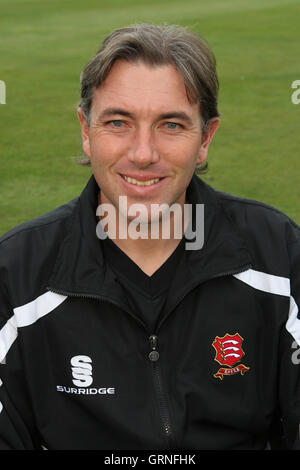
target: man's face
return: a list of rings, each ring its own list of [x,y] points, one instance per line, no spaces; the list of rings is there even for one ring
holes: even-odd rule
[[[142,63],[130,63],[119,59],[113,66],[105,81],[94,91],[89,128],[80,109],[79,114],[82,130],[84,152],[90,158],[93,172],[96,180],[101,189],[100,203],[110,203],[119,209],[119,196],[127,196],[127,206],[136,203],[143,203],[149,212],[151,204],[160,204],[165,203],[170,206],[174,203],[184,204],[186,189],[193,175],[196,164],[200,164],[206,159],[208,146],[218,126],[218,119],[214,121],[203,137],[201,130],[201,118],[198,104],[191,104],[188,100],[183,79],[174,66],[170,65],[151,67]]]

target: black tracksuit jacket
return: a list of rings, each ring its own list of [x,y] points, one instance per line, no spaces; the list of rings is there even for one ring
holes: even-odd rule
[[[120,284],[104,261],[100,241],[96,234],[97,184],[92,176],[81,196],[49,213],[15,228],[0,239],[0,449],[53,449],[157,450],[162,449],[199,450],[264,449],[267,445],[273,448],[297,448],[300,413],[300,321],[297,314],[300,301],[300,231],[298,226],[282,213],[264,204],[218,192],[194,176],[188,189],[189,202],[204,204],[205,222],[203,249],[186,251],[176,270],[163,313],[154,331],[149,331],[139,314],[130,310]]]

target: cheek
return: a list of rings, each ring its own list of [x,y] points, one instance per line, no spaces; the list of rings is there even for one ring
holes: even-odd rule
[[[200,146],[198,142],[191,142],[186,140],[176,139],[172,139],[172,141],[161,143],[160,148],[160,156],[164,155],[165,160],[166,160],[173,166],[179,169],[188,173],[190,169],[196,165],[197,160],[200,150]]]
[[[96,138],[90,139],[90,155],[91,161],[94,166],[108,166],[112,163],[119,158],[120,149],[118,144],[111,139],[104,137]]]

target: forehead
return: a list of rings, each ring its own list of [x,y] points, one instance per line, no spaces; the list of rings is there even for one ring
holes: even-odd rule
[[[92,110],[118,105],[120,107],[130,108],[130,111],[164,112],[168,112],[170,108],[179,108],[183,111],[193,113],[194,111],[199,112],[199,107],[198,103],[192,104],[189,102],[183,78],[173,65],[150,66],[141,62],[136,63],[132,63],[122,60],[117,60],[113,66],[105,80],[98,89],[94,91],[92,103]]]

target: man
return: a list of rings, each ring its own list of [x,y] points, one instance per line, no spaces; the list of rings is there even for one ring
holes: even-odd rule
[[[1,239],[1,319],[0,342],[1,378],[0,449],[215,449],[234,449],[297,448],[300,416],[298,349],[300,334],[298,307],[300,300],[300,229],[287,216],[264,204],[235,197],[213,190],[193,173],[206,162],[208,148],[218,127],[217,92],[218,86],[214,57],[203,40],[182,28],[141,24],[115,31],[106,38],[97,54],[86,67],[81,78],[81,101],[78,112],[81,127],[85,158],[91,165],[93,175],[80,197],[46,215],[10,231]],[[186,219],[168,210],[152,214],[153,206],[179,208],[179,215],[185,214],[184,207],[191,208]],[[195,249],[188,234],[194,234],[194,243],[203,229],[203,243]],[[171,226],[168,237],[163,236],[163,223],[167,219]],[[175,236],[175,227],[183,229],[181,237]],[[153,227],[158,228],[158,236],[151,237]],[[141,217],[136,221],[138,203]],[[111,218],[116,225],[110,229]]]

